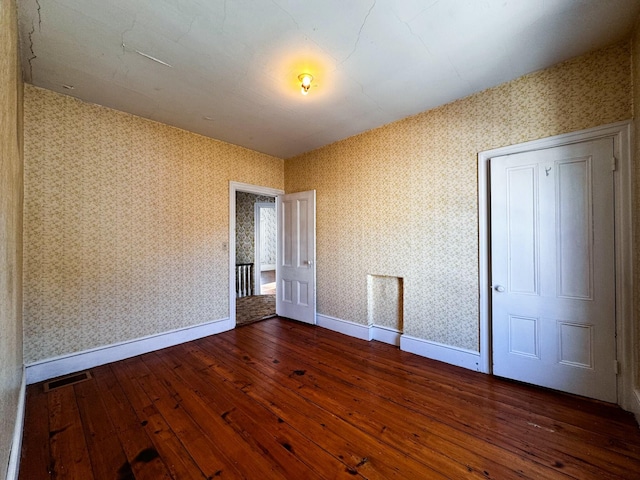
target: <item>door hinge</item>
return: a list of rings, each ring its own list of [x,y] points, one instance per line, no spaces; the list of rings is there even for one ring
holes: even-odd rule
[[[615,360],[614,361],[614,373],[617,375],[621,374],[620,373],[620,365],[619,361]]]
[[[616,171],[617,167],[617,161],[616,157],[612,157],[611,162],[612,171]]]

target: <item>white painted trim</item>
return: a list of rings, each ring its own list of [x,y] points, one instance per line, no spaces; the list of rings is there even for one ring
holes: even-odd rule
[[[228,243],[229,257],[229,318],[233,321],[235,326],[236,313],[235,298],[235,274],[236,252],[235,232],[236,226],[236,192],[238,191],[250,193],[258,195],[267,195],[276,197],[285,194],[283,190],[253,185],[234,181],[229,181],[229,239]]]
[[[325,315],[320,314],[316,314],[316,325],[340,333],[364,340],[370,341],[372,339],[372,335],[370,326],[359,324],[354,322],[348,321]]]
[[[480,354],[477,352],[430,341],[402,334],[397,330],[386,327],[373,325],[369,326],[356,323],[321,314],[316,314],[316,324],[321,327],[360,339],[369,341],[376,340],[399,346],[401,350],[475,371],[479,371]]]
[[[176,345],[233,329],[236,321],[226,318],[193,326],[152,335],[132,340],[104,346],[47,359],[26,365],[26,384],[31,384],[101,365],[113,362]]]
[[[636,321],[634,317],[633,298],[634,298],[633,271],[633,164],[632,156],[633,134],[632,122],[630,121],[621,127],[620,131],[614,138],[615,154],[618,161],[617,169],[614,175],[614,182],[616,208],[615,213],[616,269],[616,317],[617,351],[618,359],[622,368],[618,380],[618,402],[621,407],[636,414],[636,418],[640,418],[640,402],[636,393],[638,386],[636,382],[640,365],[640,355],[634,347],[634,343],[637,338]]]
[[[491,280],[490,263],[489,160],[493,157],[547,148],[609,137],[614,140],[614,149],[618,163],[614,176],[615,187],[616,245],[616,321],[618,357],[621,363],[622,371],[618,383],[618,403],[625,409],[633,411],[640,417],[640,402],[634,392],[638,366],[640,359],[632,347],[635,337],[635,325],[633,315],[633,270],[632,254],[633,250],[632,213],[632,124],[630,120],[598,127],[482,152],[478,154],[479,263],[480,351],[480,370],[486,373],[491,373],[491,345],[490,290]]]
[[[7,480],[18,480],[18,479],[23,433],[25,413],[26,381],[26,374],[24,366],[22,368],[22,377],[17,406],[16,421],[14,427],[14,434],[13,434],[10,454],[6,477]]]
[[[481,152],[478,156],[478,203],[479,255],[479,296],[480,358],[479,371],[488,374],[492,373],[491,321],[490,262],[490,213],[489,208],[490,190],[490,181],[488,165],[490,157],[486,156],[487,152]]]
[[[371,334],[372,340],[380,341],[391,345],[400,346],[400,339],[402,334],[399,330],[388,327],[376,325],[371,325]]]
[[[457,366],[476,371],[480,371],[480,356],[479,352],[469,350],[442,344],[418,338],[403,334],[400,339],[400,349],[404,351]]]

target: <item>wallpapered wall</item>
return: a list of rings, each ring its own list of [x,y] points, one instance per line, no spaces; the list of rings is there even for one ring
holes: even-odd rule
[[[267,266],[271,267],[275,266],[277,259],[277,220],[276,207],[272,208],[261,208],[260,213],[260,240],[261,244],[260,253],[261,267],[263,268]]]
[[[262,203],[275,203],[275,198],[238,191],[236,194],[236,263],[254,263],[255,251],[255,216],[254,205],[259,202]],[[269,263],[264,261],[270,259],[261,259],[263,263]],[[275,228],[272,233],[275,237]],[[275,258],[271,263],[275,264]]]
[[[633,108],[635,119],[634,126],[635,148],[633,153],[634,157],[635,174],[634,183],[634,206],[633,210],[634,238],[634,297],[634,317],[636,328],[636,335],[634,352],[636,352],[635,364],[636,368],[636,386],[640,386],[640,121],[638,118],[640,111],[640,16],[636,22],[632,41],[633,91]],[[640,412],[636,412],[637,418],[640,418]]]
[[[283,189],[283,160],[34,87],[25,86],[25,206],[24,219],[25,277],[24,281],[25,363],[228,317],[228,212],[229,180]]]
[[[403,277],[404,301],[404,332],[412,336],[476,351],[479,347],[477,153],[481,151],[632,118],[630,44],[625,42],[566,62],[404,120],[362,134],[285,161],[285,188],[287,192],[317,189],[317,284],[319,313],[363,324],[367,324],[367,274]]]
[[[14,0],[0,0],[0,478],[5,479],[17,413],[17,407],[22,375],[22,196],[23,189],[22,160],[22,85],[18,55],[18,42],[16,8]]]
[[[402,279],[395,277],[368,275],[367,281],[368,295],[368,324],[373,325],[387,327],[395,330],[399,332],[403,332],[403,296]]]

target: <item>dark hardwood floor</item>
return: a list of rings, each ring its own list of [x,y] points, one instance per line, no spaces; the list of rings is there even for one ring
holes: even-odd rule
[[[387,478],[410,479],[470,478],[589,479],[640,478],[640,431],[632,416],[616,406],[510,382],[422,358],[378,342],[365,342],[316,327],[276,318],[199,340],[90,370],[92,379],[45,393],[42,384],[28,386],[25,433],[20,471],[20,479],[216,479],[221,478],[280,479]]]

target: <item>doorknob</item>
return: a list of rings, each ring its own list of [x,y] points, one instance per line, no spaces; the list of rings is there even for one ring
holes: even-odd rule
[[[498,285],[494,287],[497,292],[504,292],[505,290],[504,286]]]

